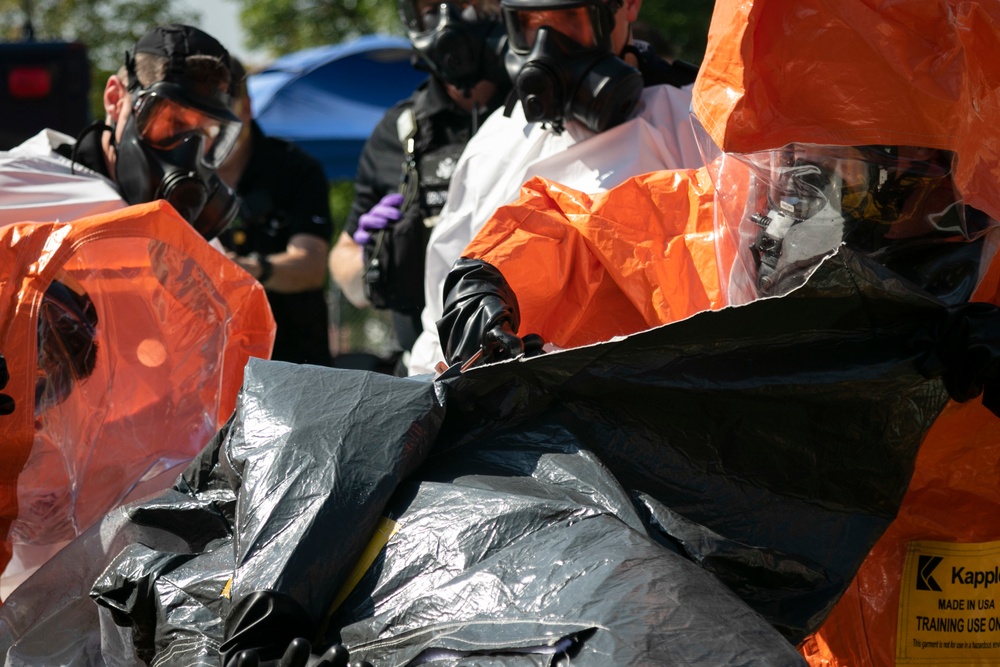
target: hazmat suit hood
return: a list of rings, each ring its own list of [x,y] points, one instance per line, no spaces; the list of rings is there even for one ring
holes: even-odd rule
[[[994,159],[1000,144],[995,128],[1000,120],[1000,71],[990,53],[996,41],[1000,7],[966,0],[941,0],[880,6],[877,12],[864,3],[777,0],[721,1],[716,5],[704,62],[694,89],[692,106],[698,136],[716,188],[720,279],[727,283],[730,303],[783,294],[803,282],[814,265],[845,244],[904,274],[906,278],[949,303],[966,301],[993,253],[990,243],[968,248],[996,225],[1000,212],[1000,167]],[[960,263],[966,276],[944,275]],[[917,239],[926,247],[918,258],[912,254]]]

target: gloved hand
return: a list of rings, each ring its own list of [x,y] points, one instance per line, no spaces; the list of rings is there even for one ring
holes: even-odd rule
[[[393,193],[384,196],[381,200],[366,213],[360,216],[358,222],[358,228],[353,235],[353,240],[362,247],[370,242],[373,234],[377,231],[385,229],[400,219],[401,215],[400,207],[405,197],[400,193]]]
[[[964,402],[983,395],[983,405],[1000,417],[1000,309],[991,303],[963,303],[948,309],[943,320],[936,325],[933,335],[935,344],[931,352],[924,360],[922,371],[929,376],[942,376],[950,396],[955,401]]]
[[[302,635],[313,635],[314,625],[309,615],[301,605],[288,595],[274,591],[265,590],[254,592],[236,602],[225,620],[224,631],[224,641],[219,649],[224,667],[252,667],[256,665],[279,665],[281,660],[296,658],[301,653],[301,642],[305,641],[306,655],[312,650],[307,641],[298,639]]]
[[[444,314],[437,324],[441,344],[449,364],[467,361],[481,351],[483,362],[487,363],[515,357],[528,351],[534,354],[541,351],[541,337],[531,334],[523,339],[516,334],[520,323],[517,297],[498,269],[483,260],[461,258],[454,265],[446,280],[444,288],[445,298]]]
[[[337,644],[331,647],[321,655],[313,654],[310,642],[302,637],[292,640],[279,660],[261,660],[257,651],[252,649],[243,651],[237,655],[231,667],[349,667],[349,652],[343,645]]]
[[[365,661],[349,662],[349,651],[343,646],[338,644],[331,647],[321,655],[313,654],[310,642],[297,634],[304,632],[312,634],[313,624],[305,610],[290,596],[274,591],[257,591],[243,598],[234,606],[226,620],[224,630],[225,640],[219,648],[223,667],[365,667]]]
[[[0,415],[8,415],[12,413],[15,407],[14,400],[7,394],[0,393]],[[5,388],[9,380],[9,374],[4,356],[0,353],[0,389]]]

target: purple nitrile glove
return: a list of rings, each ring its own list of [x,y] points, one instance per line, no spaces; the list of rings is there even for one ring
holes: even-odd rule
[[[359,245],[366,245],[371,239],[371,235],[375,232],[386,228],[401,217],[400,206],[405,198],[402,193],[393,193],[384,196],[378,203],[367,212],[359,217],[359,225],[353,236],[354,241]]]

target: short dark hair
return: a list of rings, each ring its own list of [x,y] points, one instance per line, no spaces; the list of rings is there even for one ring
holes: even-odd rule
[[[232,78],[229,67],[217,56],[195,54],[188,56],[184,59],[185,67],[185,74],[189,80],[215,85],[221,88],[229,88]],[[147,53],[136,53],[135,58],[135,69],[139,85],[143,87],[147,87],[157,82],[165,79],[170,61],[168,57]],[[124,66],[118,74],[129,83],[127,70]]]

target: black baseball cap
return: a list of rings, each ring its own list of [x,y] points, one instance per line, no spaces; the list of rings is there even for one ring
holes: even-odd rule
[[[148,53],[167,57],[171,59],[178,58],[182,60],[191,55],[203,55],[220,57],[228,67],[230,54],[214,37],[195,27],[181,24],[171,24],[169,25],[155,26],[138,40],[133,50],[134,53]]]
[[[198,28],[182,24],[167,24],[153,27],[140,38],[128,55],[126,63],[129,67],[129,75],[134,77],[134,68],[130,65],[136,53],[144,53],[168,58],[169,64],[162,80],[177,85],[198,97],[209,98],[218,105],[228,109],[234,88],[234,81],[230,81],[228,95],[219,95],[216,91],[206,87],[204,82],[192,81],[186,75],[185,59],[189,56],[196,55],[213,56],[219,58],[228,71],[231,67],[231,58],[227,49],[215,38]]]

